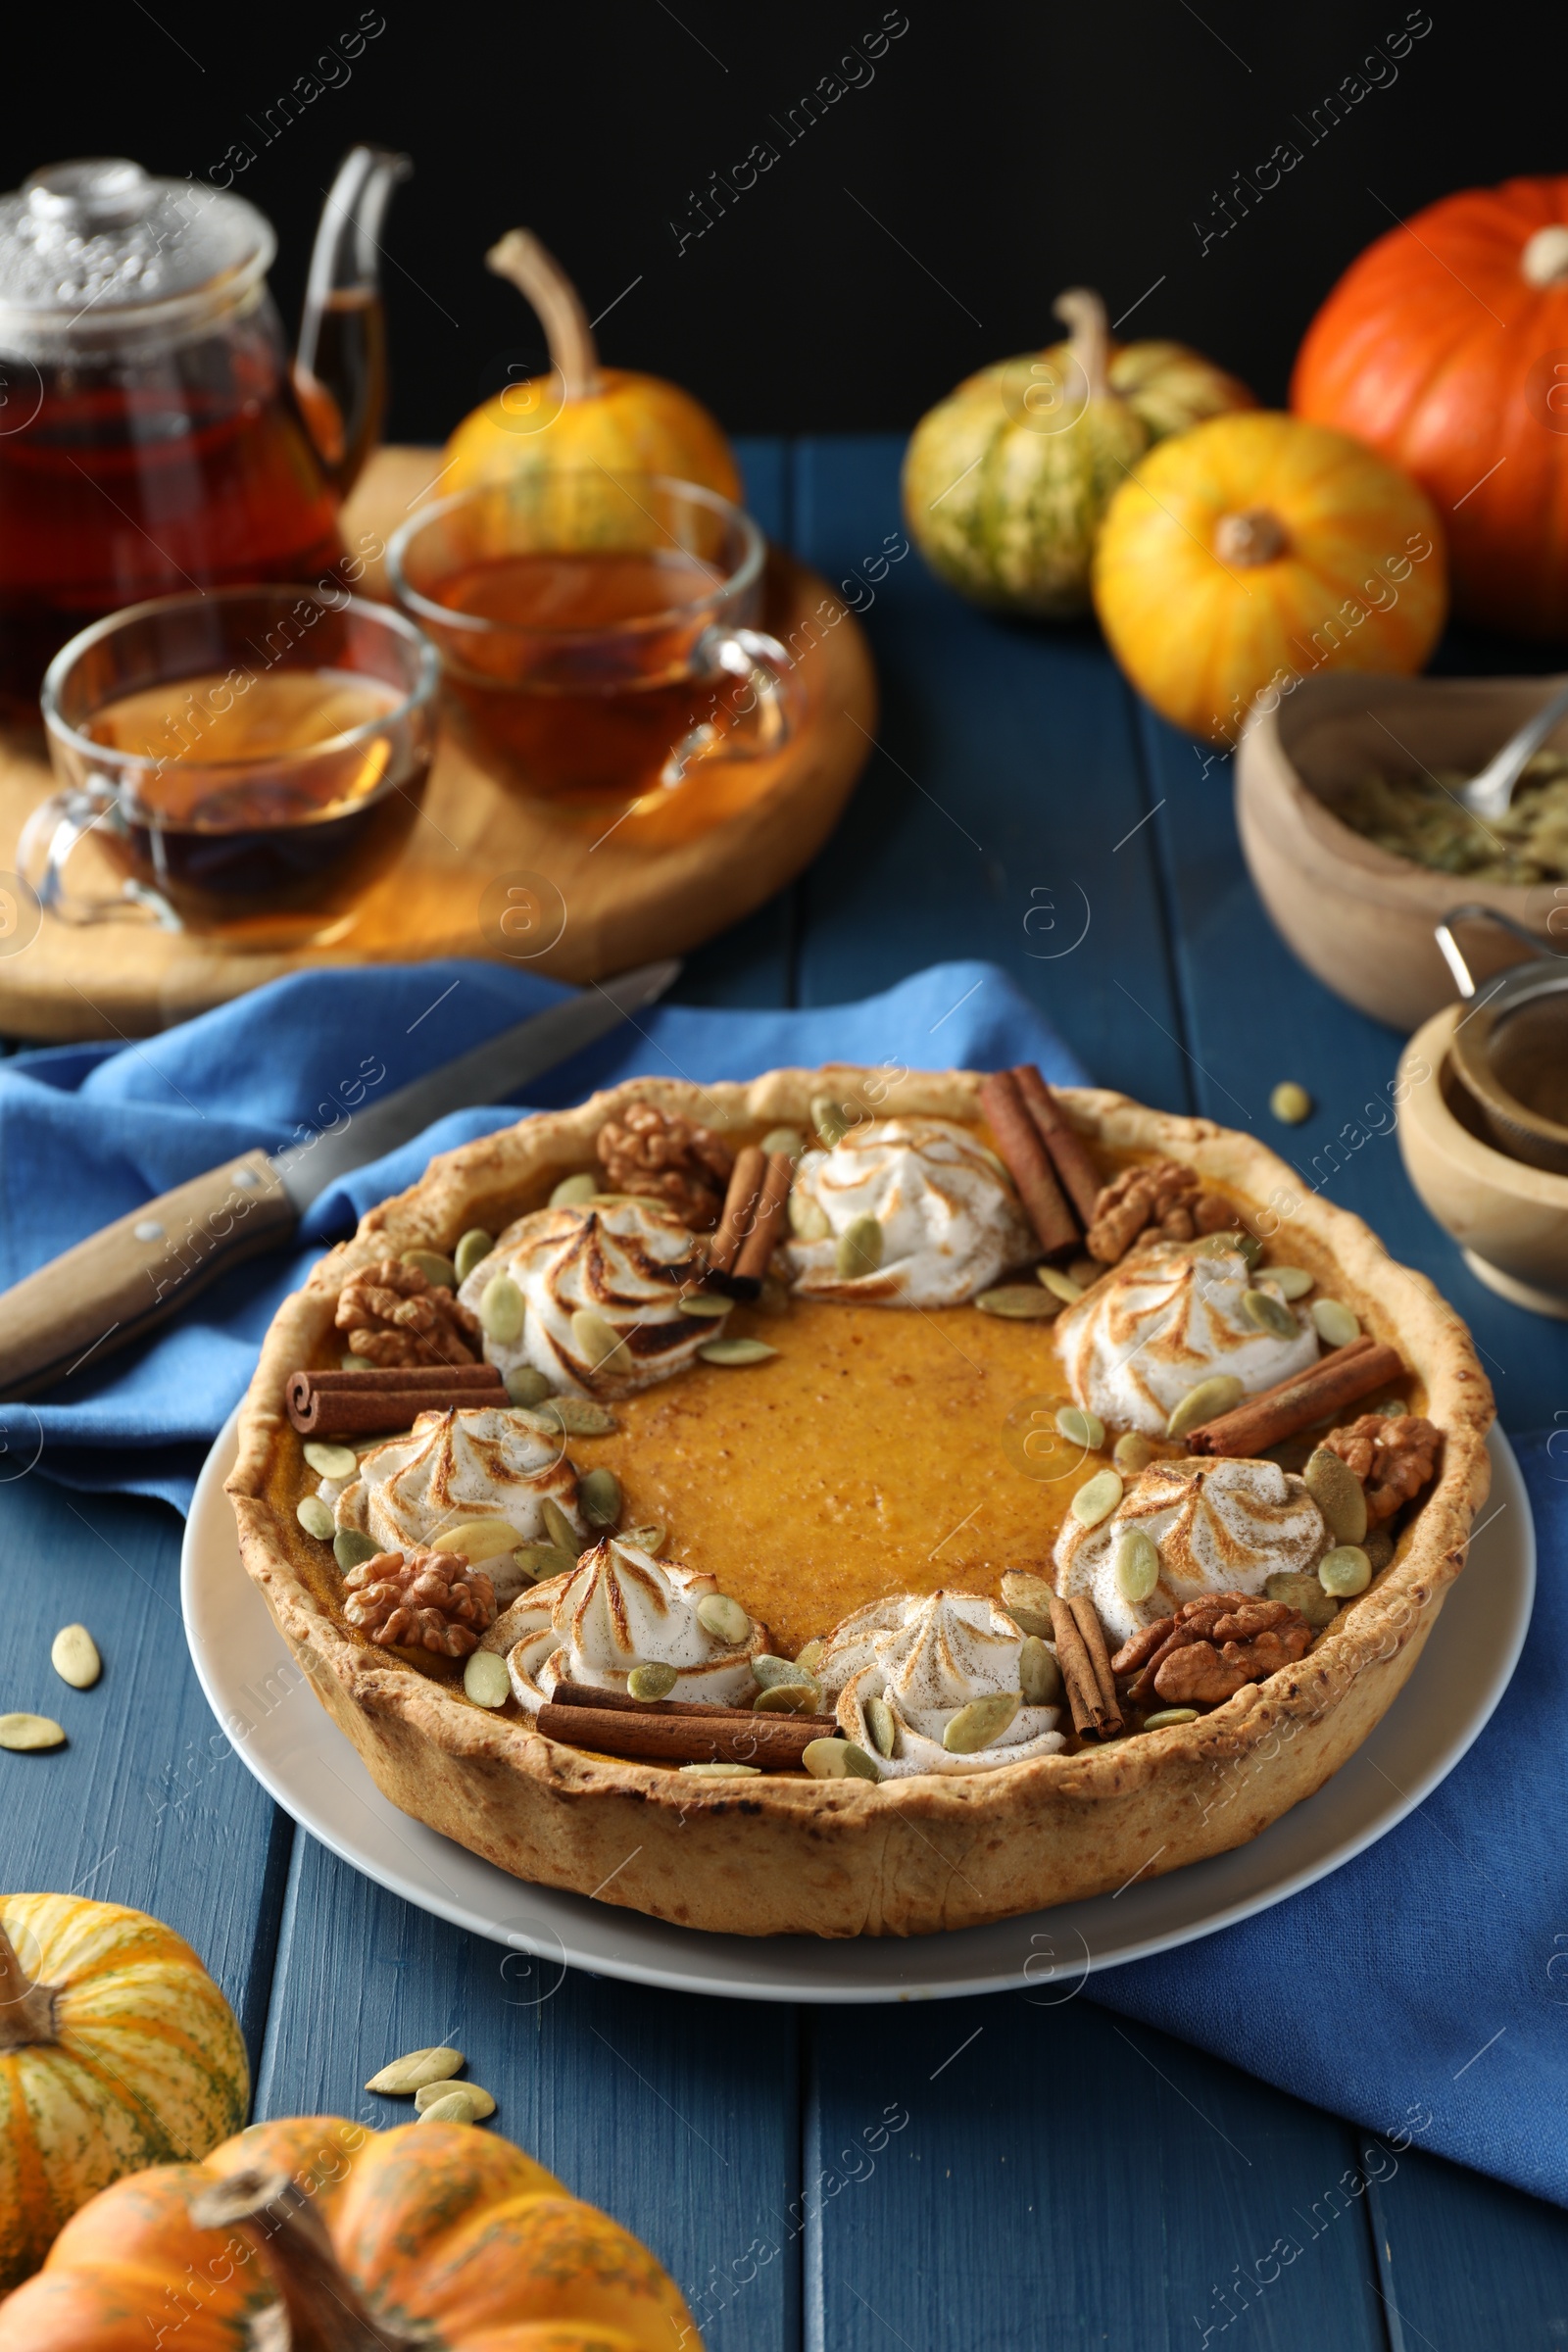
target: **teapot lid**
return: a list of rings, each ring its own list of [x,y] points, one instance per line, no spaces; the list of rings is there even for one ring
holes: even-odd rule
[[[62,335],[77,325],[93,338],[105,327],[152,324],[154,316],[172,323],[171,313],[218,301],[227,309],[268,268],[276,246],[268,220],[245,200],[197,182],[154,177],[126,158],[96,158],[62,163],[34,172],[20,190],[0,198],[0,337],[13,327]]]

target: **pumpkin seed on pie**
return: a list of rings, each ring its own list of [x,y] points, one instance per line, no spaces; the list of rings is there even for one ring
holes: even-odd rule
[[[511,1695],[511,1680],[504,1658],[494,1651],[475,1649],[466,1660],[464,1675],[464,1689],[466,1696],[476,1704],[491,1709],[502,1707]]]
[[[1123,1530],[1116,1547],[1114,1570],[1117,1587],[1123,1598],[1131,1605],[1139,1606],[1152,1595],[1160,1576],[1160,1558],[1152,1538],[1143,1529],[1128,1527]]]
[[[478,1303],[478,1320],[487,1336],[501,1346],[512,1346],[520,1338],[525,1317],[525,1302],[521,1290],[510,1275],[498,1272],[486,1285]]]
[[[548,1495],[542,1499],[541,1512],[551,1544],[568,1554],[575,1560],[585,1546],[585,1539],[579,1536],[560,1504]]]
[[[1329,1347],[1336,1348],[1348,1346],[1361,1335],[1361,1325],[1354,1312],[1338,1299],[1321,1298],[1313,1301],[1310,1310],[1312,1320],[1320,1336]]]
[[[561,1546],[545,1544],[526,1544],[518,1546],[513,1556],[519,1570],[535,1582],[543,1582],[573,1572],[578,1564],[575,1553]]]
[[[335,1561],[340,1571],[346,1575],[366,1561],[377,1555],[384,1548],[365,1531],[351,1528],[339,1528],[332,1540],[332,1547]]]
[[[809,1676],[798,1680],[777,1682],[763,1687],[753,1701],[753,1711],[761,1713],[815,1714],[823,1712],[823,1693],[821,1685]]]
[[[1166,1433],[1173,1440],[1231,1410],[1241,1401],[1244,1393],[1242,1381],[1234,1375],[1214,1375],[1197,1384],[1182,1396],[1169,1415]]]
[[[1051,1604],[1054,1588],[1044,1579],[1019,1571],[1004,1572],[1001,1586],[1003,1606],[1026,1636],[1047,1637],[1052,1633]]]
[[[1060,1312],[1062,1301],[1051,1292],[1042,1290],[1039,1286],[1019,1283],[997,1286],[979,1294],[974,1300],[975,1306],[983,1312],[1010,1320],[1049,1320]]]
[[[1055,1655],[1043,1638],[1032,1634],[1022,1642],[1019,1660],[1020,1690],[1025,1705],[1046,1706],[1058,1704],[1063,1694],[1063,1679]]]
[[[1068,1274],[1052,1265],[1042,1264],[1035,1268],[1037,1281],[1063,1304],[1074,1303],[1084,1296],[1084,1288]]]
[[[1085,1526],[1094,1527],[1112,1513],[1120,1503],[1123,1494],[1123,1483],[1117,1471],[1108,1468],[1099,1472],[1075,1493],[1069,1505],[1072,1516]]]
[[[1265,1279],[1277,1289],[1285,1299],[1294,1300],[1303,1297],[1314,1287],[1315,1278],[1306,1269],[1295,1266],[1269,1264],[1258,1267],[1259,1279]]]
[[[1014,1721],[1022,1701],[1020,1692],[994,1692],[985,1694],[960,1707],[946,1726],[943,1737],[943,1747],[953,1753],[975,1753],[992,1744]]]
[[[1054,1417],[1056,1431],[1070,1443],[1090,1451],[1098,1451],[1104,1446],[1105,1426],[1098,1415],[1074,1404],[1069,1404],[1058,1409]]]
[[[517,1549],[521,1532],[510,1522],[498,1516],[466,1521],[446,1529],[432,1540],[430,1548],[437,1551],[462,1554],[473,1567]]]
[[[1285,1301],[1267,1289],[1253,1287],[1243,1293],[1241,1302],[1243,1312],[1259,1330],[1289,1341],[1299,1336],[1299,1326]]]
[[[1365,1551],[1356,1545],[1346,1544],[1333,1547],[1319,1563],[1318,1575],[1324,1591],[1338,1598],[1351,1597],[1366,1590],[1372,1575],[1370,1559]]]
[[[639,1550],[656,1559],[664,1549],[667,1540],[667,1531],[662,1522],[650,1522],[634,1528],[619,1531],[615,1540],[618,1548]]]
[[[752,1619],[737,1601],[722,1593],[709,1593],[698,1602],[696,1614],[703,1627],[716,1639],[730,1645],[740,1645],[750,1639],[752,1628]]]
[[[296,1518],[306,1533],[318,1541],[331,1542],[335,1527],[332,1511],[318,1494],[312,1493],[302,1496],[296,1506]]]
[[[459,1278],[455,1262],[441,1252],[421,1248],[414,1248],[402,1251],[402,1262],[415,1268],[433,1286],[456,1290]]]
[[[1360,1545],[1367,1532],[1368,1514],[1365,1493],[1361,1483],[1344,1459],[1329,1446],[1316,1446],[1302,1473],[1304,1485],[1317,1505],[1336,1543]]]
[[[883,1262],[884,1233],[880,1220],[874,1216],[862,1215],[853,1220],[840,1237],[836,1252],[836,1270],[839,1280],[847,1281],[857,1280],[876,1272]]]
[[[762,1137],[760,1148],[767,1154],[788,1153],[791,1158],[798,1161],[806,1148],[806,1139],[798,1128],[786,1125],[774,1128]]]
[[[723,1367],[736,1368],[760,1363],[778,1354],[779,1350],[757,1338],[735,1336],[718,1339],[703,1344],[696,1352],[704,1361]]]
[[[524,1408],[536,1406],[550,1395],[551,1385],[547,1377],[531,1365],[519,1365],[504,1374],[504,1383],[510,1402],[515,1407]]]
[[[358,1473],[358,1458],[351,1446],[322,1441],[307,1441],[303,1447],[304,1460],[320,1476],[336,1482],[352,1481]]]
[[[599,1177],[592,1172],[583,1171],[565,1177],[555,1186],[549,1198],[549,1204],[552,1208],[582,1205],[597,1196],[599,1188]]]
[[[836,1738],[826,1737],[807,1744],[802,1753],[802,1765],[811,1777],[819,1779],[858,1778],[875,1784],[882,1778],[879,1768],[871,1756],[857,1743]]]
[[[621,1516],[623,1503],[620,1486],[613,1472],[604,1466],[588,1471],[579,1481],[578,1499],[580,1510],[592,1527],[606,1529],[614,1527]]]
[[[867,1729],[877,1753],[886,1758],[894,1755],[897,1739],[897,1724],[891,1708],[883,1697],[878,1695],[866,1698],[862,1709]]]
[[[734,1301],[711,1294],[694,1293],[680,1298],[677,1302],[679,1312],[694,1319],[719,1320],[732,1311]]]
[[[461,1238],[454,1252],[454,1268],[461,1283],[495,1248],[493,1237],[482,1228],[470,1228]]]
[[[640,1664],[630,1671],[627,1681],[628,1694],[636,1700],[662,1700],[674,1690],[679,1679],[678,1669],[665,1662],[654,1661]]]

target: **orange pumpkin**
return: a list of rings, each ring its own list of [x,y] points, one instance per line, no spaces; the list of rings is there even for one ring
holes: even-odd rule
[[[642,2245],[609,2217],[571,2195],[537,2163],[503,2138],[455,2123],[419,2123],[381,2132],[330,2116],[265,2123],[221,2143],[203,2164],[165,2165],[122,2180],[85,2205],[62,2230],[42,2270],[0,2306],[0,2352],[145,2352],[157,2341],[184,2352],[257,2352],[267,2343],[300,2352],[701,2352],[701,2341],[676,2286]]]
[[[739,503],[743,493],[739,472],[725,436],[710,413],[688,393],[657,376],[601,368],[588,320],[571,281],[530,231],[513,230],[487,256],[488,267],[516,285],[533,306],[546,331],[552,362],[550,373],[507,386],[460,423],[448,442],[436,493],[442,497],[467,488],[521,482],[535,475],[567,468],[652,473],[696,483]]]
[[[1221,416],[1154,448],[1115,493],[1102,525],[1094,563],[1093,597],[1105,634],[1127,677],[1165,717],[1217,743],[1233,741],[1258,695],[1289,693],[1304,676],[1328,667],[1406,673],[1422,666],[1443,625],[1446,601],[1441,529],[1429,501],[1409,480],[1355,439],[1283,415],[1258,412]]]
[[[1489,625],[1535,636],[1568,633],[1568,176],[1520,179],[1445,198],[1385,234],[1352,264],[1314,318],[1298,354],[1290,396],[1297,414],[1355,434],[1412,474],[1433,497],[1447,529],[1457,610]]]

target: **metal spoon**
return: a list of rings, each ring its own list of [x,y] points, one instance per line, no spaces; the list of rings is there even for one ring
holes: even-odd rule
[[[1472,814],[1484,820],[1498,818],[1506,813],[1522,769],[1568,710],[1568,685],[1564,686],[1514,733],[1487,764],[1456,796]]]

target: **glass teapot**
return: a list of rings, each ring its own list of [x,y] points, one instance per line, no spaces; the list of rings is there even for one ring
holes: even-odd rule
[[[40,675],[59,647],[86,622],[140,599],[192,587],[318,577],[339,559],[336,509],[377,439],[385,399],[384,330],[376,278],[379,228],[393,184],[410,171],[406,158],[361,145],[347,156],[328,196],[313,253],[298,355],[291,367],[265,276],[276,249],[271,225],[244,199],[196,182],[155,178],[124,159],[82,160],[43,169],[0,203],[0,705],[34,715]]]

